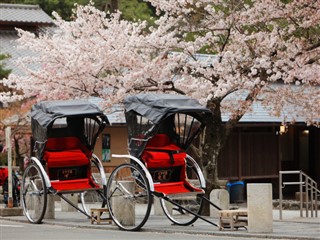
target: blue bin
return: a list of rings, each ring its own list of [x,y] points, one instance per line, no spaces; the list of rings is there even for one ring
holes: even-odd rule
[[[227,189],[230,195],[230,203],[242,203],[244,200],[244,182],[242,181],[236,181],[238,182],[233,182],[227,183]]]

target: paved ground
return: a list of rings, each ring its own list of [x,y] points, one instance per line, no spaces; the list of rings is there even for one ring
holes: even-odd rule
[[[320,239],[320,211],[318,211],[318,218],[301,218],[299,211],[289,210],[283,211],[283,220],[279,220],[279,211],[274,209],[273,232],[271,233],[251,233],[245,229],[240,229],[236,231],[227,230],[221,231],[216,227],[209,224],[201,220],[199,220],[192,226],[183,227],[172,225],[170,221],[164,216],[156,216],[151,214],[147,222],[141,231],[156,232],[165,232],[169,233],[176,232],[180,232],[188,234],[207,234],[215,236],[234,236],[249,238],[287,239]],[[60,225],[81,228],[93,228],[109,230],[118,230],[117,226],[108,224],[91,224],[89,220],[85,216],[78,212],[62,212],[60,208],[56,208],[55,213],[55,219],[44,219],[44,224]],[[23,216],[8,216],[4,217],[0,217],[0,219],[4,219],[12,221],[25,222],[28,220]],[[214,221],[218,223],[218,219],[210,219]]]

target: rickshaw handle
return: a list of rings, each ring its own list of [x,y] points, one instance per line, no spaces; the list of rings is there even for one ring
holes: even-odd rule
[[[152,178],[148,170],[143,163],[142,164],[140,159],[139,161],[139,159],[135,157],[130,155],[126,155],[112,154],[112,157],[119,158],[128,158],[136,162],[141,168],[144,172],[146,176],[149,183],[150,191],[153,192],[154,192],[154,186]]]

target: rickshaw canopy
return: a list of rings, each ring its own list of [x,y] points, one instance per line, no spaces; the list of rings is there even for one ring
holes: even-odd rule
[[[132,96],[127,97],[124,102],[126,112],[133,111],[142,116],[146,118],[155,124],[159,123],[170,115],[177,113],[189,112],[197,115],[199,119],[205,120],[211,114],[210,110],[203,106],[196,100],[185,95],[167,94],[148,93],[146,94],[139,94]]]
[[[32,106],[31,113],[31,117],[33,122],[37,122],[38,125],[46,129],[55,119],[68,116],[79,116],[92,115],[105,116],[105,121],[108,122],[107,118],[101,111],[98,106],[94,104],[84,100],[68,100],[64,101],[60,100],[54,101],[44,101],[36,104]]]
[[[182,149],[186,150],[189,147],[193,140],[205,126],[208,119],[212,114],[210,110],[200,104],[197,100],[184,95],[149,93],[142,93],[125,98],[124,102],[126,119],[128,127],[129,141],[129,150],[131,155],[138,157],[141,155],[148,141],[157,134],[165,134]]]
[[[31,113],[31,119],[32,133],[36,144],[35,147],[38,153],[42,154],[42,150],[49,135],[53,132],[60,129],[54,129],[53,125],[56,120],[61,118],[65,118],[68,125],[65,129],[61,129],[62,136],[68,132],[72,132],[77,135],[81,139],[85,140],[87,147],[91,150],[93,149],[97,135],[105,125],[109,123],[108,119],[98,106],[85,100],[56,100],[52,101],[46,101],[40,102],[32,106]],[[89,136],[89,132],[94,134],[94,136]],[[90,119],[90,121],[86,121],[86,119]],[[88,126],[91,130],[88,131]]]

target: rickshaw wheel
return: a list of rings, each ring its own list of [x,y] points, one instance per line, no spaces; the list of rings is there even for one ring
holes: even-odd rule
[[[177,225],[186,226],[191,224],[195,222],[198,218],[198,217],[194,215],[189,213],[181,208],[168,202],[161,198],[160,200],[161,206],[165,214],[170,221]],[[203,201],[201,194],[193,194],[182,196],[184,195],[178,196],[168,196],[172,201],[193,212],[197,214],[201,213],[203,206]],[[186,180],[189,184],[195,188],[201,189],[200,178],[197,171],[196,172],[196,167],[192,161],[187,158],[186,161]]]
[[[106,204],[105,185],[104,187],[101,181],[101,173],[99,168],[94,161],[91,161],[91,170],[90,168],[92,180],[101,188],[94,190],[94,189],[87,191],[81,192],[80,197],[82,208],[87,214],[87,215],[91,215],[90,209],[98,207],[99,208],[104,208]]]
[[[145,224],[150,214],[152,202],[152,197],[149,184],[143,172],[136,166],[132,164],[122,164],[116,168],[111,174],[107,186],[107,203],[111,217],[118,227],[123,230],[130,231],[137,231]]]
[[[36,164],[32,163],[26,168],[22,178],[22,189],[21,187],[22,195],[22,205],[26,216],[28,220],[32,223],[41,223],[46,211],[47,201],[47,190],[42,172]]]

